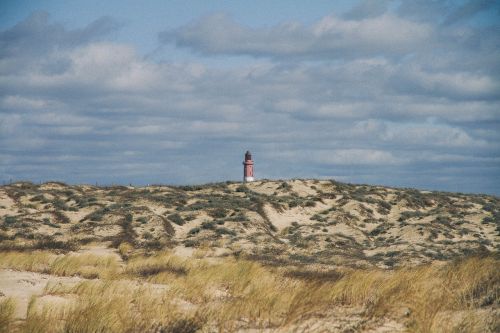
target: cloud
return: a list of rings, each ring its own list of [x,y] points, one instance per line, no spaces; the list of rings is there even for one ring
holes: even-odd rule
[[[49,22],[49,15],[47,12],[39,11],[33,13],[28,17],[11,28],[0,32],[0,59],[4,60],[7,58],[20,58],[30,57],[43,54],[56,48],[61,48],[72,47],[101,39],[105,37],[110,33],[120,28],[122,24],[115,20],[109,17],[102,17],[94,21],[82,29],[69,30],[60,24]]]
[[[160,41],[164,43],[174,42],[178,47],[186,47],[204,54],[228,54],[277,57],[303,57],[340,58],[348,56],[361,57],[379,55],[400,55],[409,53],[425,43],[432,43],[432,27],[426,24],[403,19],[389,13],[357,19],[340,18],[334,15],[327,16],[310,26],[305,26],[296,22],[287,22],[271,28],[249,28],[238,24],[226,14],[218,13],[206,17],[174,30],[163,31],[159,35]]]
[[[75,182],[170,183],[202,182],[240,178],[241,153],[249,149],[255,154],[257,176],[274,178],[335,176],[350,181],[459,190],[441,180],[445,177],[465,186],[463,190],[500,193],[500,188],[490,181],[498,177],[500,107],[498,60],[497,30],[485,30],[478,48],[460,42],[480,35],[476,28],[463,25],[467,18],[442,28],[439,20],[421,20],[367,1],[343,16],[328,15],[307,26],[291,22],[269,27],[246,28],[226,15],[209,16],[161,34],[162,41],[189,47],[201,55],[193,62],[154,61],[140,54],[134,45],[115,42],[106,36],[117,27],[112,19],[99,19],[83,28],[70,30],[39,13],[0,33],[3,54],[0,59],[0,172],[4,178],[43,180],[52,179]],[[204,54],[219,55],[223,61],[229,55],[255,55],[256,59],[211,67]],[[27,43],[42,33],[46,43]]]
[[[404,160],[395,157],[391,152],[379,150],[363,149],[336,149],[338,150],[320,151],[315,152],[315,161],[322,163],[341,165],[395,165],[404,163]]]

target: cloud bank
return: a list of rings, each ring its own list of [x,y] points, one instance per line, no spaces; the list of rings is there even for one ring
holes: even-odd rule
[[[500,32],[498,23],[474,24],[478,16],[499,8],[486,0],[455,6],[434,2],[415,4],[363,1],[343,15],[330,14],[309,25],[291,21],[268,27],[246,27],[227,14],[216,13],[158,34],[160,44],[188,50],[200,56],[197,62],[154,61],[138,53],[134,45],[114,43],[110,35],[122,25],[111,18],[100,18],[79,29],[71,30],[51,20],[47,13],[35,13],[0,34],[0,173],[3,179],[60,180],[72,182],[127,183],[189,183],[240,179],[242,153],[250,148],[256,160],[256,173],[259,178],[330,177],[350,181],[471,192],[500,193],[500,74]],[[231,59],[240,57],[238,65],[212,66],[203,59]],[[427,15],[438,3],[446,10],[439,18]]]

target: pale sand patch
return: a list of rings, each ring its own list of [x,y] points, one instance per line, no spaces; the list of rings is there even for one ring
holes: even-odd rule
[[[281,333],[290,332],[297,333],[322,332],[327,333],[364,332],[374,333],[405,332],[405,327],[396,321],[385,318],[379,319],[371,319],[364,317],[364,308],[334,307],[326,314],[322,314],[321,316],[313,315],[308,318],[301,319],[296,323],[289,324],[285,326],[277,328],[259,329],[241,329],[237,332],[256,332]]]
[[[311,183],[313,182],[310,182],[302,180],[293,180],[288,183],[292,186],[292,190],[300,196],[302,197],[311,196],[316,196],[318,191],[310,187],[315,184]]]
[[[68,188],[68,185],[63,185],[58,183],[48,182],[49,183],[45,183],[39,186],[39,189],[43,191],[52,190],[64,190]]]
[[[71,223],[77,223],[87,215],[91,213],[97,209],[98,207],[96,206],[94,207],[87,207],[81,208],[77,211],[64,211],[64,215],[65,215],[69,218]]]
[[[384,318],[384,320],[379,323],[374,325],[370,328],[369,328],[360,332],[369,333],[384,333],[403,332],[407,331],[405,325],[403,325],[403,324],[390,319]]]
[[[166,214],[169,210],[168,208],[157,203],[149,201],[146,201],[145,204],[149,209],[151,211],[155,214],[158,215],[162,216]]]
[[[302,207],[295,207],[291,209],[280,212],[276,210],[270,205],[265,204],[264,209],[267,216],[273,225],[280,231],[287,227],[291,226],[292,222],[296,222],[301,225],[314,224],[315,222],[310,220],[311,214],[307,212],[310,212],[310,208],[306,210]],[[320,211],[321,209],[317,210]]]
[[[255,182],[247,183],[247,187],[251,189],[253,191],[262,194],[269,195],[273,195],[279,185],[279,183],[273,182],[260,182],[259,181]]]
[[[416,244],[420,242],[423,242],[425,238],[428,234],[427,230],[422,230],[423,234],[421,235],[419,229],[418,231],[418,226],[412,225],[408,225],[406,226],[401,227],[397,230],[393,229],[390,230],[390,235],[393,236],[398,236],[400,237],[400,241],[406,242],[410,244]]]
[[[181,257],[185,258],[192,257],[195,250],[194,248],[190,247],[181,246],[177,246],[173,249],[173,253],[178,256]]]
[[[115,236],[119,234],[122,230],[122,227],[118,225],[104,225],[102,226],[98,226],[93,229],[94,235],[100,237],[106,237]]]
[[[18,210],[15,206],[16,204],[14,200],[8,196],[6,192],[4,191],[0,191],[0,217],[2,217],[8,215],[14,215],[18,214]]]
[[[116,261],[121,262],[122,262],[122,259],[117,250],[108,246],[112,243],[108,242],[105,242],[101,243],[93,243],[87,244],[81,247],[77,252],[79,254],[91,254],[101,256],[110,256],[114,257]]]
[[[359,207],[360,207],[360,203],[356,201],[352,200],[351,200],[343,206],[343,209],[348,212],[349,212],[349,214],[356,217],[361,220],[363,220],[363,216],[361,214]]]
[[[399,218],[400,217],[402,212],[404,211],[408,211],[408,209],[405,209],[404,205],[405,201],[403,199],[403,202],[399,202],[398,204],[392,206],[390,211],[388,215],[387,216],[387,220],[390,222],[396,222]]]
[[[15,318],[20,319],[25,319],[27,314],[27,310],[30,298],[34,295],[37,296],[42,295],[44,289],[48,282],[56,282],[68,284],[75,284],[85,279],[78,277],[57,277],[46,274],[22,271],[17,271],[9,269],[0,269],[0,292],[4,294],[7,297],[13,297],[16,303]]]
[[[350,237],[354,238],[357,242],[361,242],[367,238],[364,234],[364,233],[357,229],[352,227],[347,224],[343,223],[338,223],[333,226],[333,227],[332,231],[333,235],[339,234]]]

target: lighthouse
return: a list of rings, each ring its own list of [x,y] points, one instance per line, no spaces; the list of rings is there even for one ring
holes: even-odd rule
[[[244,182],[250,182],[254,181],[254,174],[253,165],[254,163],[251,154],[248,150],[245,154],[245,159],[243,163],[244,167],[244,179],[243,177]]]

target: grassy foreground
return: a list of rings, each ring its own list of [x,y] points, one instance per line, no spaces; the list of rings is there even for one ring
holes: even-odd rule
[[[169,252],[160,252],[146,257],[142,254],[131,255],[124,263],[114,256],[82,254],[56,254],[46,251],[0,253],[0,268],[46,273],[55,276],[78,276],[86,278],[77,283],[69,284],[48,282],[41,296],[31,298],[25,322],[15,321],[13,316],[15,304],[11,298],[0,298],[0,332],[201,332],[235,331],[249,329],[265,329],[287,331],[300,330],[298,325],[309,320],[320,322],[336,311],[342,310],[345,316],[357,318],[350,327],[355,330],[367,329],[379,320],[392,320],[402,325],[403,329],[412,332],[500,332],[499,306],[500,302],[500,259],[495,256],[476,256],[444,264],[431,264],[394,270],[341,268],[327,271],[318,269],[294,267],[268,267],[253,261],[231,257],[219,258],[180,258]]]

